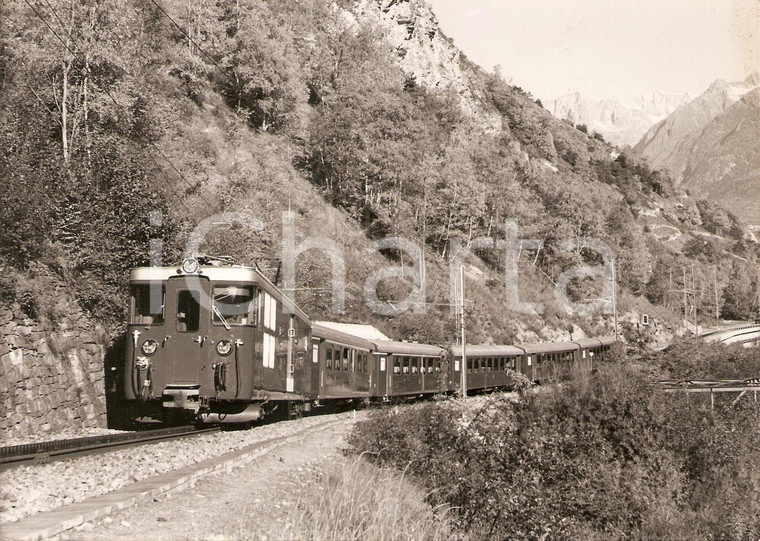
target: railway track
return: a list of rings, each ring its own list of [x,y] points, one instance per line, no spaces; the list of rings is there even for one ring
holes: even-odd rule
[[[45,463],[55,460],[67,459],[87,454],[102,453],[133,446],[219,431],[220,427],[213,427],[198,429],[191,427],[174,427],[162,429],[88,437],[50,441],[4,447],[0,448],[0,469],[23,465]]]
[[[242,467],[268,452],[290,445],[295,445],[307,436],[343,423],[351,424],[354,417],[342,414],[306,426],[294,424],[291,430],[270,435],[264,435],[255,441],[234,450],[219,454],[201,462],[180,465],[175,469],[130,482],[114,490],[105,490],[91,497],[29,515],[16,521],[0,523],[0,538],[11,540],[36,540],[47,539],[86,522],[101,518],[114,512],[152,500],[161,494],[177,489],[193,487],[196,479],[215,472],[230,472],[235,468]]]

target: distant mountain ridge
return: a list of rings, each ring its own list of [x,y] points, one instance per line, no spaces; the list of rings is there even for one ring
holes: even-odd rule
[[[664,119],[679,107],[691,101],[693,97],[688,94],[670,94],[657,91],[650,94],[643,94],[630,102],[624,103],[610,99],[599,99],[586,97],[578,93],[569,94],[546,103],[546,108],[557,118],[570,121],[573,125],[585,124],[590,132],[599,132],[607,141],[619,146],[629,145],[633,146],[652,125]]]
[[[688,189],[697,196],[720,204],[751,224],[760,224],[760,209],[756,203],[760,197],[760,74],[754,73],[744,80],[732,83],[721,80],[716,81],[701,95],[650,129],[634,148],[635,152],[649,161],[656,168],[668,170],[676,184]]]
[[[714,119],[743,97],[747,93],[760,86],[760,74],[754,73],[744,80],[737,82],[716,81],[701,95],[676,111],[666,119],[651,127],[634,147],[636,153],[646,158],[657,168],[667,168],[677,184],[682,180],[685,167],[685,148],[690,148],[701,131]]]

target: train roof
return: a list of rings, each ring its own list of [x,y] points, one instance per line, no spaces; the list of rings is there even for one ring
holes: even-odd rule
[[[426,356],[442,356],[445,350],[437,346],[425,344],[406,342],[401,342],[389,340],[373,340],[374,349],[380,353],[409,355]]]
[[[600,340],[597,338],[583,338],[581,339],[576,339],[571,341],[577,344],[583,348],[598,347],[602,345]]]
[[[524,349],[527,354],[551,353],[573,351],[580,349],[580,347],[577,343],[569,342],[545,342],[543,343],[517,344],[517,347]]]
[[[312,323],[312,337],[318,338],[343,345],[351,347],[369,350],[375,349],[374,344],[368,340],[331,328],[319,323]]]
[[[391,340],[391,339],[374,326],[366,324],[357,324],[343,323],[328,321],[314,321],[313,323],[351,335],[370,341],[375,340]]]
[[[179,266],[171,267],[139,267],[132,270],[129,277],[130,282],[161,281],[165,281],[172,278],[193,276],[204,277],[214,281],[242,281],[259,282],[260,277],[266,279],[257,269],[251,267],[233,266],[199,266],[197,273],[188,274],[183,272]]]
[[[465,353],[467,356],[488,357],[511,356],[520,356],[524,354],[524,350],[518,347],[510,345],[472,345],[468,344],[465,349]],[[451,350],[454,357],[462,357],[462,345],[452,346]]]
[[[257,269],[252,267],[234,266],[223,266],[203,265],[198,267],[197,273],[184,273],[181,266],[163,267],[139,267],[131,270],[129,278],[130,283],[162,282],[174,278],[204,278],[216,282],[248,282],[257,284],[262,289],[269,293],[285,306],[289,310],[293,311],[299,318],[310,324],[310,318],[275,285]]]

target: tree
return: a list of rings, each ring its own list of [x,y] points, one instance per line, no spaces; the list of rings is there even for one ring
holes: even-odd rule
[[[741,320],[750,319],[753,317],[753,305],[755,289],[750,271],[736,261],[732,267],[728,283],[723,292],[723,304],[720,315],[724,318]]]

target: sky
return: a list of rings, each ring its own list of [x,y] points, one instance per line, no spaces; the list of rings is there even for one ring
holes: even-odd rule
[[[700,95],[717,79],[737,81],[760,69],[760,0],[427,0],[434,10],[442,29],[468,57],[488,71],[499,65],[503,77],[537,97],[546,100],[576,91],[588,97],[610,98],[624,101],[654,91]]]

